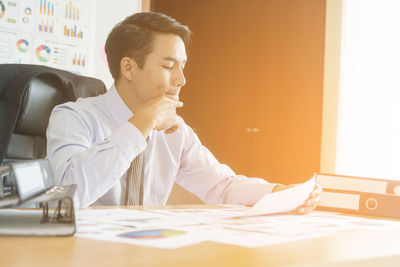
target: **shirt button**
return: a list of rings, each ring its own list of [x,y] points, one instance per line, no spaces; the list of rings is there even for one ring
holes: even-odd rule
[[[138,147],[135,147],[133,151],[136,153],[140,150],[139,149]]]
[[[118,179],[119,177],[120,176],[116,174],[112,177],[115,179]]]

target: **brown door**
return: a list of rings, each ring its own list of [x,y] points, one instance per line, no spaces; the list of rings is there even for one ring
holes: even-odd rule
[[[184,106],[180,113],[188,124],[194,128],[201,140],[221,162],[228,164],[236,173],[254,177],[263,177],[270,181],[285,183],[301,182],[319,170],[321,133],[325,4],[324,0],[198,0],[188,1],[166,0],[152,0],[150,9],[168,14],[184,24],[188,25],[194,33],[191,44],[188,48],[188,63],[185,71],[187,82],[181,93]]]

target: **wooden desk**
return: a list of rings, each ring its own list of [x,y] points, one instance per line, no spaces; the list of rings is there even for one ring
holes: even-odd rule
[[[0,237],[0,266],[8,267],[15,266],[83,266],[87,267],[110,266],[204,266],[208,267],[215,266],[348,266],[400,266],[400,231],[383,232],[353,231],[330,236],[256,248],[247,248],[211,242],[207,242],[172,250],[136,246],[128,244],[99,241],[75,237]],[[203,205],[201,206],[166,206],[161,208],[188,208],[211,207]]]

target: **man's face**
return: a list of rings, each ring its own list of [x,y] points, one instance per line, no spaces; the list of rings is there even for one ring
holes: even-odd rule
[[[157,34],[153,41],[153,51],[147,55],[143,69],[137,69],[133,81],[133,85],[135,89],[137,98],[143,104],[154,98],[163,95],[178,100],[181,87],[185,85],[186,81],[183,72],[184,67],[187,59],[184,42],[178,35],[170,34]]]

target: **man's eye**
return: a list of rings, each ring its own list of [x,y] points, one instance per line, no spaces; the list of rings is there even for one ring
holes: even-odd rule
[[[166,69],[173,69],[173,66],[162,66]]]

